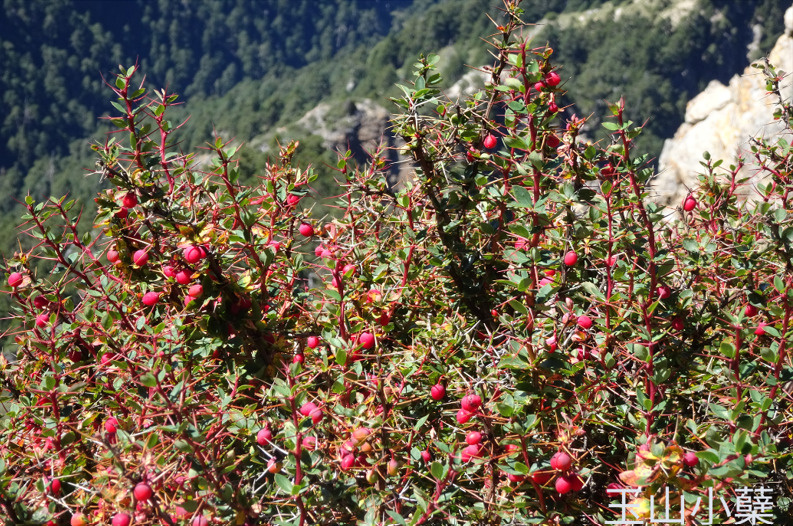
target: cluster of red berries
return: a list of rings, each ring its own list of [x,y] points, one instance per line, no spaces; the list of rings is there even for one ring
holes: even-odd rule
[[[576,472],[572,470],[572,458],[565,451],[559,451],[551,458],[550,462],[551,468],[560,473],[555,482],[555,488],[558,493],[565,494],[571,491],[579,491],[584,487],[585,483],[581,476]]]
[[[310,417],[314,425],[322,421],[324,415],[322,411],[315,403],[311,402],[306,402],[300,407],[300,412],[303,416]]]
[[[133,208],[138,205],[138,200],[136,195],[131,192],[127,192],[122,199],[120,211],[116,212],[115,217],[122,219],[126,219],[129,213],[129,209]]]
[[[369,438],[373,430],[363,427],[352,431],[350,438],[340,446],[341,466],[342,470],[346,471],[354,467],[362,467],[367,465],[364,455],[374,450],[369,442]],[[357,456],[356,457],[356,453],[361,453]]]
[[[465,440],[467,445],[461,452],[461,462],[467,462],[472,458],[479,458],[481,455],[481,447],[480,443],[482,438],[481,432],[473,430],[468,433]]]
[[[463,397],[461,401],[461,406],[456,415],[456,419],[459,424],[465,424],[475,415],[482,403],[481,397],[475,394],[470,394]]]
[[[553,71],[546,74],[543,80],[535,83],[535,89],[539,92],[550,87],[551,88],[555,87],[560,84],[561,80],[559,74]]]

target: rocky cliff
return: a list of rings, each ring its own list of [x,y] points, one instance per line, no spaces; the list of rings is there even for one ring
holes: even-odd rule
[[[730,166],[740,154],[745,158],[746,164],[742,171],[743,177],[751,177],[755,182],[762,176],[751,162],[749,143],[751,137],[773,138],[783,131],[782,124],[773,120],[773,112],[775,101],[766,91],[764,78],[761,71],[750,66],[740,75],[734,76],[727,86],[717,81],[711,82],[705,90],[690,101],[687,106],[685,120],[672,139],[666,140],[659,161],[659,174],[654,182],[654,189],[662,202],[678,204],[692,187],[697,185],[697,173],[702,170],[703,152],[708,151],[713,159],[724,159],[724,166]],[[785,12],[785,31],[769,54],[769,60],[774,66],[788,74],[793,72],[793,6]],[[793,80],[789,77],[781,83],[782,94],[786,99],[793,95]]]

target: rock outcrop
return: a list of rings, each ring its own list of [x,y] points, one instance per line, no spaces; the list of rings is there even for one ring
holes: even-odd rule
[[[741,173],[742,177],[751,177],[755,183],[763,176],[751,162],[752,158],[748,154],[750,137],[774,138],[784,131],[783,125],[773,120],[774,105],[777,101],[767,94],[763,72],[750,66],[740,75],[733,77],[727,86],[713,80],[705,90],[690,101],[687,106],[685,120],[672,139],[666,141],[659,159],[659,173],[654,182],[654,189],[660,201],[678,204],[698,182],[697,175],[702,169],[703,152],[708,151],[713,159],[724,159],[724,167],[732,164],[739,155],[744,157],[746,164]],[[778,40],[769,57],[771,64],[788,74],[793,73],[793,6],[785,14],[785,32]],[[780,83],[783,97],[788,98],[793,94],[793,76]]]

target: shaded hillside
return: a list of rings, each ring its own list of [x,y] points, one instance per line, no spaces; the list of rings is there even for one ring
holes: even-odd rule
[[[0,168],[26,170],[39,158],[67,154],[69,141],[95,131],[98,117],[110,109],[101,81],[121,64],[128,65],[138,59],[152,86],[165,86],[186,96],[223,95],[244,78],[260,78],[282,66],[299,67],[318,61],[328,61],[341,50],[373,45],[391,30],[391,10],[409,6],[412,0],[391,0],[387,3],[362,0],[229,0],[102,2],[58,0],[5,0],[0,15],[0,86],[4,107],[0,129]]]

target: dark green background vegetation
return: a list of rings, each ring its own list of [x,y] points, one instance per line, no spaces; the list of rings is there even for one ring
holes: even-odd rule
[[[323,174],[316,189],[329,193],[331,171],[322,163],[335,163],[336,155],[323,149],[321,139],[296,129],[292,124],[323,100],[342,108],[345,101],[371,98],[386,107],[405,64],[412,64],[419,53],[442,52],[447,87],[467,71],[466,64],[480,66],[488,61],[478,40],[494,30],[485,13],[495,14],[499,0],[133,0],[127,1],[4,0],[0,16],[0,193],[0,250],[7,254],[16,245],[13,227],[19,223],[20,207],[12,198],[31,193],[39,197],[69,193],[86,204],[86,217],[93,217],[92,197],[100,182],[88,173],[94,163],[87,145],[93,140],[103,140],[108,129],[99,118],[111,111],[111,93],[102,83],[121,65],[138,61],[150,89],[166,86],[187,104],[174,113],[174,120],[191,116],[180,136],[185,151],[210,139],[215,129],[225,138],[248,142],[262,136],[272,145],[281,136],[274,129],[285,129],[288,136],[302,135],[300,160],[313,163]],[[672,0],[645,0],[646,10],[630,9],[634,0],[525,0],[526,21],[546,21],[536,39],[552,43],[569,93],[563,103],[576,103],[567,114],[593,115],[593,139],[607,101],[626,96],[631,118],[638,122],[650,119],[641,146],[655,156],[682,121],[686,102],[714,79],[726,81],[748,64],[747,46],[752,40],[752,25],[763,27],[759,53],[768,51],[783,29],[782,15],[788,3],[781,0],[700,0],[692,13],[675,26],[660,13],[676,3]],[[575,13],[590,17],[592,9],[612,9],[618,5],[627,11],[618,22],[561,23]],[[260,172],[268,156],[257,147],[242,149],[248,177]]]

